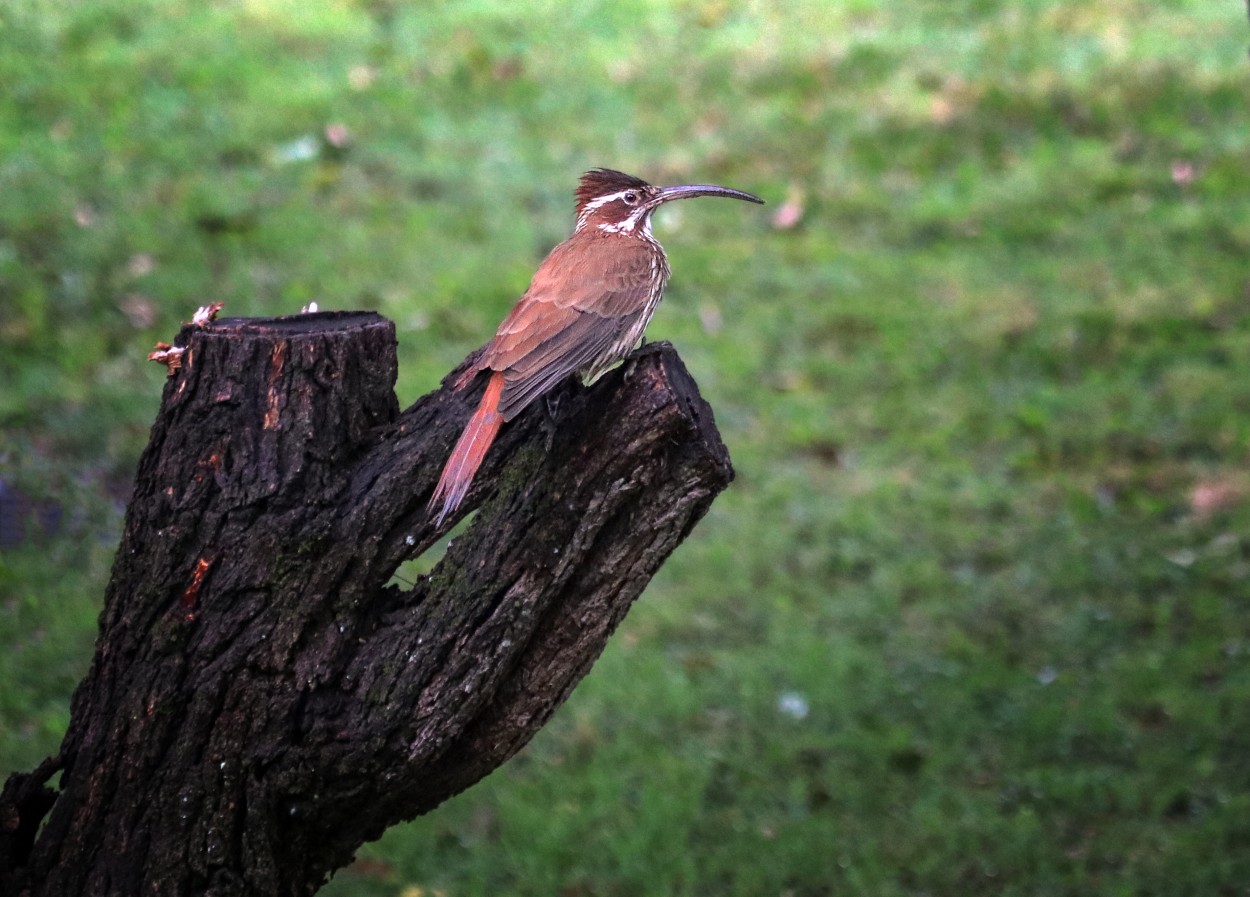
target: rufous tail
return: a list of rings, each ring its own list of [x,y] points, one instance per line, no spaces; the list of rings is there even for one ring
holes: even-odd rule
[[[496,370],[491,376],[482,399],[458,440],[446,464],[428,505],[430,511],[440,506],[435,524],[440,526],[459,506],[465,497],[474,477],[503,422],[503,417],[498,410],[504,384],[504,374]]]

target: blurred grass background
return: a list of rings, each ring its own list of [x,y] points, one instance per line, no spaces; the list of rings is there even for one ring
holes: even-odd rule
[[[226,2],[0,0],[0,479],[50,524],[0,551],[0,771],[29,767],[57,748],[73,683],[85,672],[129,478],[157,407],[165,372],[143,358],[201,303],[225,301],[227,315],[293,314],[302,304],[379,310],[399,326],[401,403],[411,402],[492,331],[548,248],[568,234],[575,176],[592,165],[619,167],[657,182],[712,181],[759,193],[773,203],[762,211],[709,201],[666,208],[655,224],[676,273],[649,335],[675,342],[714,408],[739,478],[661,573],[567,706],[516,761],[426,818],[394,829],[324,891],[337,897],[503,895],[1234,895],[1250,890],[1250,165],[1245,10],[1209,0],[743,2],[672,0],[560,3],[241,0]]]

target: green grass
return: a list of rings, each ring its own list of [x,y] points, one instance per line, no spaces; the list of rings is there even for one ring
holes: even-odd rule
[[[74,681],[84,672],[117,524],[109,501],[128,479],[156,408],[164,372],[142,359],[201,303],[223,300],[229,314],[289,314],[304,304],[377,308],[400,328],[400,400],[410,402],[491,332],[545,251],[568,232],[575,175],[604,163],[661,181],[714,180],[768,197],[764,211],[710,200],[664,211],[656,224],[676,274],[650,335],[675,341],[715,410],[739,477],[648,590],[589,677],[526,752],[480,785],[424,818],[393,830],[325,890],[336,897],[514,895],[1245,895],[1250,868],[1250,197],[1245,11],[1205,0],[753,4],[629,0],[592,4],[461,2],[430,9],[391,2],[9,2],[0,22],[0,476],[67,503],[62,535],[0,555],[0,769],[29,767],[57,746]],[[774,229],[769,217],[788,196],[803,207],[797,227]]]

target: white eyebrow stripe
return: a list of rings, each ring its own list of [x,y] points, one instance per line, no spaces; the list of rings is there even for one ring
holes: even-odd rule
[[[631,188],[616,193],[597,198],[586,204],[584,208],[583,212],[589,212],[599,208],[611,202],[621,199],[627,194],[637,192],[635,189]]]

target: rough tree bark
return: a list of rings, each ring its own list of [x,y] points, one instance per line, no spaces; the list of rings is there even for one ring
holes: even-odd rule
[[[482,389],[436,391],[400,414],[393,390],[396,368],[394,327],[374,314],[348,313],[265,320],[228,320],[183,331],[184,367],[170,378],[139,470],[103,611],[94,660],[73,698],[69,729],[59,753],[30,774],[13,774],[0,797],[0,893],[33,895],[307,895],[394,822],[424,813],[493,770],[527,742],[585,674],[646,582],[733,476],[708,408],[671,346],[651,345],[588,389],[571,383],[560,388],[553,427],[540,403],[504,429],[461,513],[483,506],[431,575],[409,587],[390,584],[396,568],[440,539],[424,507],[444,460]]]

